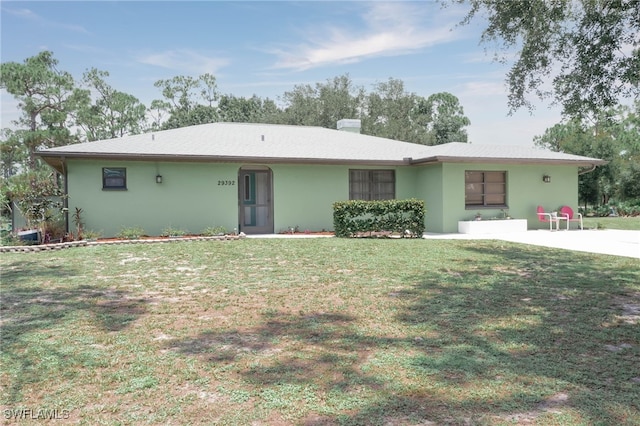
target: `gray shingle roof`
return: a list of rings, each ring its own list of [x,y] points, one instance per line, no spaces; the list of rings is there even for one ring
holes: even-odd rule
[[[318,127],[259,124],[229,123],[212,123],[113,139],[76,144],[39,151],[38,154],[53,166],[62,158],[111,158],[204,161],[290,162],[398,164],[459,161],[560,162],[579,165],[602,164],[601,160],[561,153],[515,146],[495,146],[452,143],[436,146],[427,146]]]

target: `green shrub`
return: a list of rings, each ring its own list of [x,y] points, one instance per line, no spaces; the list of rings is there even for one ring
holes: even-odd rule
[[[359,233],[387,231],[397,233],[405,237],[408,230],[410,236],[421,237],[424,231],[424,222],[425,210],[424,201],[415,199],[405,200],[381,200],[375,201],[353,200],[333,203],[334,215],[334,228],[336,237],[351,237]]]
[[[634,200],[630,200],[612,205],[616,210],[618,215],[623,216],[640,216],[640,199],[636,199]]]
[[[101,231],[97,231],[90,229],[88,230],[84,230],[83,235],[84,239],[90,240],[93,239],[97,239],[103,236]]]
[[[167,226],[169,227],[164,228],[161,234],[161,236],[166,237],[175,237],[187,235],[188,231],[179,228],[175,228],[171,226]]]
[[[591,207],[586,209],[582,208],[579,211],[587,216],[606,217],[610,216],[614,213],[619,216],[640,216],[640,199],[634,199],[621,202],[612,202],[604,205]]]
[[[25,242],[22,240],[15,234],[5,230],[2,230],[0,234],[0,245],[5,246],[18,246],[25,245]]]
[[[140,227],[123,227],[117,236],[118,238],[129,239],[137,239],[143,236],[145,233],[144,229]]]
[[[202,230],[201,234],[204,236],[212,236],[223,235],[227,233],[226,227],[222,226],[215,226],[213,227],[208,227],[203,230]]]

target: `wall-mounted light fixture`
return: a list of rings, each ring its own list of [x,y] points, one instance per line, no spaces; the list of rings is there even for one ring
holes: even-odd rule
[[[550,183],[551,181],[551,176],[545,174],[542,179],[544,183]]]
[[[162,175],[158,174],[155,179],[156,181],[156,183],[161,184],[163,180],[163,179]]]

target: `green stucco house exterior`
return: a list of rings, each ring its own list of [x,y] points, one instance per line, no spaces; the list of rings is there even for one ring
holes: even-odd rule
[[[578,175],[604,163],[598,159],[515,146],[495,146],[454,143],[436,146],[425,146],[359,134],[359,120],[340,120],[337,130],[315,127],[260,124],[214,123],[40,150],[38,155],[64,176],[69,211],[82,208],[85,227],[109,236],[117,235],[123,227],[142,227],[148,235],[158,235],[167,227],[183,229],[196,234],[208,227],[223,226],[229,231],[263,234],[283,232],[293,227],[312,231],[333,230],[333,202],[351,199],[417,198],[426,201],[426,232],[445,233],[458,232],[458,221],[472,219],[479,212],[486,218],[501,216],[506,209],[513,218],[527,219],[529,229],[549,227],[537,220],[536,206],[555,209],[562,205],[577,207]]]

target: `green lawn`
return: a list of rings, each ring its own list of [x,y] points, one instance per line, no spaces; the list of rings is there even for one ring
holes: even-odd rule
[[[0,374],[2,416],[22,410],[58,410],[68,424],[284,424],[329,425],[493,424],[640,425],[640,269],[636,259],[537,248],[495,241],[330,239],[220,241],[86,247],[50,252],[2,254],[2,345]]]
[[[635,217],[585,217],[583,221],[585,229],[611,229],[634,230],[640,230],[640,215]]]

